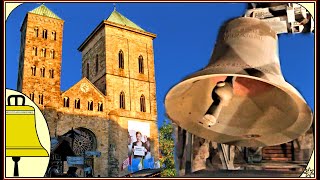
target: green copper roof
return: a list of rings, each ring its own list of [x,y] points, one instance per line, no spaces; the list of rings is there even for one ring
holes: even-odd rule
[[[140,27],[131,21],[115,10],[114,10],[108,18],[107,20],[112,22],[120,24],[126,26],[140,30],[144,31],[146,30],[144,30]]]
[[[36,14],[49,17],[58,19],[62,19],[55,14],[49,9],[44,5],[42,3],[42,5],[36,8],[31,11],[28,12]]]

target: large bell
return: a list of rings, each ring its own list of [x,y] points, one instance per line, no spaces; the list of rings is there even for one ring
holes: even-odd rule
[[[6,157],[11,157],[15,163],[14,176],[18,176],[18,162],[20,159],[20,157],[45,157],[49,156],[47,151],[41,144],[38,137],[36,129],[35,118],[35,111],[33,107],[24,105],[25,101],[24,96],[20,95],[12,95],[8,97],[8,106],[6,106]],[[17,105],[18,99],[20,97],[23,101],[22,105]],[[9,102],[13,97],[15,100],[15,104],[13,105]]]
[[[190,132],[200,137],[220,143],[249,147],[268,146],[275,145],[287,142],[297,138],[308,130],[312,124],[313,114],[303,98],[296,89],[284,80],[281,72],[278,55],[278,45],[277,34],[266,24],[258,19],[252,18],[237,18],[224,24],[219,33],[217,42],[209,64],[203,69],[186,78],[171,89],[166,96],[165,101],[165,106],[168,117],[178,125]]]

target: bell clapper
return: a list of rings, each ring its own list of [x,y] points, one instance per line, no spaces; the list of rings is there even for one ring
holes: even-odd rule
[[[14,176],[19,176],[18,162],[20,161],[20,157],[12,157],[12,159],[15,163],[14,168]]]
[[[212,92],[212,97],[214,101],[204,116],[203,115],[202,121],[199,121],[199,123],[203,124],[209,127],[213,126],[214,125],[219,122],[218,118],[223,107],[228,105],[233,96],[233,89],[232,85],[236,77],[228,76],[225,81],[221,81],[217,83]]]
[[[281,70],[277,34],[284,33],[292,33],[289,26],[276,27],[285,22],[287,17],[280,20],[275,24],[265,20],[271,17],[262,15],[251,17],[252,12],[261,12],[265,10],[282,11],[289,7],[291,17],[295,17],[294,7],[285,3],[278,7],[263,2],[259,6],[266,6],[266,9],[249,9],[244,16],[227,21],[221,26],[208,64],[198,71],[190,75],[170,89],[165,98],[166,115],[180,127],[192,133],[198,137],[210,140],[219,143],[225,143],[245,147],[271,146],[286,143],[298,138],[310,129],[315,121],[313,111],[304,98],[291,84],[286,81]],[[277,18],[283,15],[271,13]],[[294,27],[305,32],[303,28]]]

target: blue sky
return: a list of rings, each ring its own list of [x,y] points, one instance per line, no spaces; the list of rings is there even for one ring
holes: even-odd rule
[[[157,34],[157,38],[154,41],[154,50],[157,93],[158,121],[159,126],[161,126],[165,118],[164,98],[169,89],[185,77],[190,74],[204,67],[208,63],[213,47],[215,43],[218,30],[224,21],[244,15],[246,7],[246,3],[116,3],[117,11],[148,31]],[[65,21],[64,25],[62,62],[61,89],[63,91],[69,88],[81,79],[81,54],[76,50],[79,46],[91,32],[102,20],[107,19],[113,10],[113,3],[45,3],[46,6]],[[286,80],[298,89],[313,111],[314,109],[314,34],[283,34],[279,36],[279,53],[282,71]],[[41,5],[34,3],[24,3],[12,11],[6,22],[6,88],[16,89],[18,70],[18,64],[20,41],[20,27],[27,12]]]

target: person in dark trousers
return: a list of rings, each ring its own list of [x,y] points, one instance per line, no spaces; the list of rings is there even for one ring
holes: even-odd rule
[[[61,175],[58,169],[58,165],[54,162],[51,162],[50,160],[49,167],[46,173],[46,177],[61,177]]]
[[[78,175],[76,173],[77,167],[69,167],[68,171],[67,172],[67,177],[78,177]]]
[[[145,154],[147,152],[147,148],[145,143],[143,142],[142,141],[142,136],[141,132],[137,131],[136,133],[136,137],[137,141],[135,142],[133,142],[132,147],[133,154],[134,154],[135,148],[134,148],[135,146],[140,147],[144,147]],[[142,158],[145,156],[138,155],[134,155],[134,158]]]

